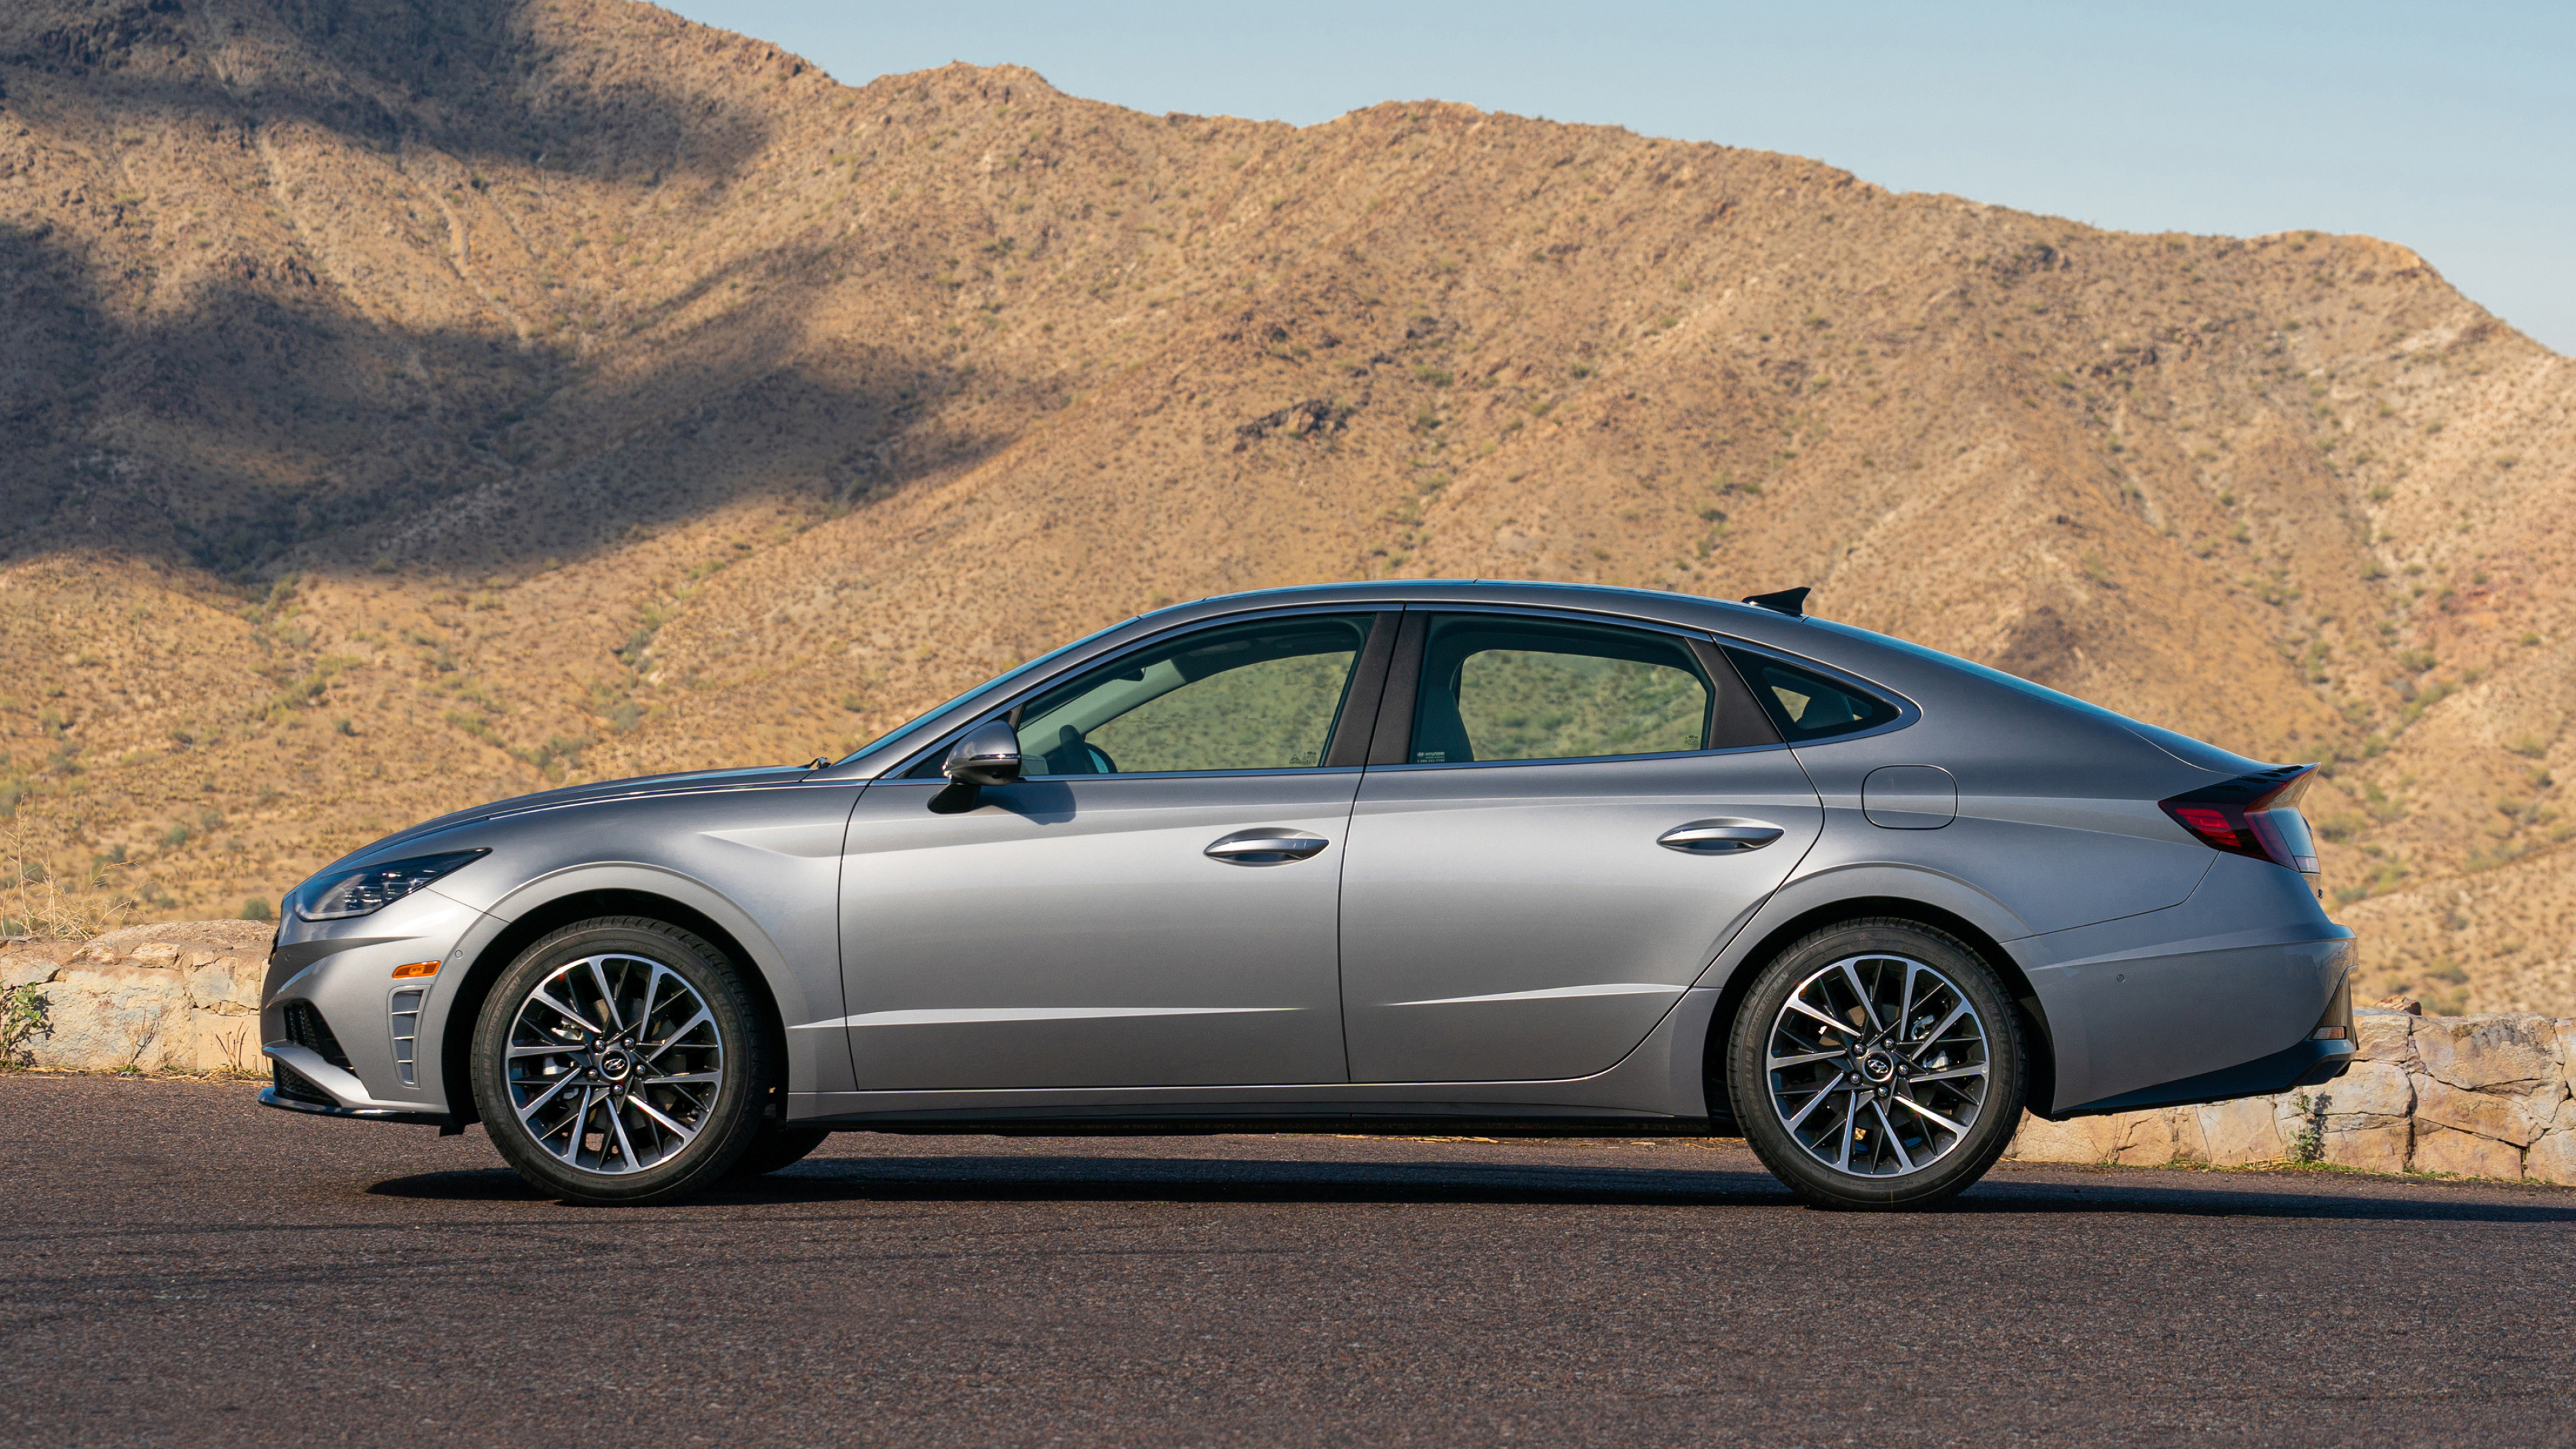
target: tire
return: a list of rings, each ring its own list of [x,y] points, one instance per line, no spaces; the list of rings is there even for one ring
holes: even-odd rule
[[[2029,1071],[2020,1017],[2002,978],[1976,950],[1943,931],[1902,919],[1867,919],[1832,925],[1793,943],[1759,971],[1729,1030],[1728,1088],[1742,1131],[1769,1171],[1816,1207],[1886,1211],[1930,1207],[1948,1200],[1981,1178],[2008,1146],[2021,1116]]]
[[[729,1181],[742,1181],[775,1172],[795,1164],[820,1146],[830,1134],[826,1129],[784,1125],[765,1120],[751,1144],[736,1161],[728,1175]]]
[[[547,1195],[590,1205],[646,1205],[676,1200],[720,1183],[758,1138],[775,1061],[769,1033],[738,971],[722,952],[689,932],[650,918],[618,917],[581,922],[553,932],[525,950],[497,980],[478,1015],[470,1068],[477,1111],[496,1147],[523,1178]]]

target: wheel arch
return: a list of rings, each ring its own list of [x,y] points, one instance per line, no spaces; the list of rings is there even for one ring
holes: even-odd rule
[[[553,931],[582,921],[606,917],[645,917],[682,929],[705,940],[734,963],[761,1014],[779,1079],[770,1089],[783,1091],[787,1066],[785,1021],[769,975],[738,934],[703,910],[670,895],[629,887],[597,887],[577,890],[542,901],[511,920],[473,954],[448,1010],[440,1047],[441,1077],[452,1119],[459,1125],[479,1120],[469,1074],[473,1035],[483,1006],[499,976],[528,948]]]
[[[1956,910],[1909,894],[1860,894],[1814,903],[1775,919],[1757,919],[1747,933],[1752,944],[1729,951],[1720,963],[1725,972],[1704,1044],[1702,1063],[1703,1084],[1712,1115],[1722,1112],[1735,1121],[1725,1054],[1741,1007],[1760,969],[1793,943],[1818,930],[1850,920],[1894,918],[1928,926],[1960,939],[1999,973],[2020,1010],[2030,1055],[2026,1101],[2036,1111],[2053,1102],[2056,1052],[2046,1012],[2025,972],[1992,930]]]

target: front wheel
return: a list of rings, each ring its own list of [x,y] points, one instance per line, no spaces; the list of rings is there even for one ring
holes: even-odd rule
[[[522,1177],[549,1195],[593,1205],[645,1205],[679,1198],[720,1182],[760,1134],[762,1098],[773,1067],[756,1008],[732,963],[712,945],[672,925],[644,918],[609,918],[570,925],[536,942],[505,970],[482,1006],[470,1066],[477,1109],[496,1147]]]
[[[801,1160],[823,1144],[830,1134],[825,1129],[801,1127],[769,1122],[764,1124],[751,1144],[736,1161],[728,1175],[731,1180],[742,1181],[782,1170]]]
[[[1981,1178],[2009,1144],[2022,1111],[2026,1080],[2025,1049],[2018,1017],[2000,975],[1976,951],[1947,933],[1906,920],[1880,919],[1831,925],[1792,945],[1759,972],[1734,1022],[1729,1043],[1729,1087],[1749,1143],[1774,1175],[1817,1206],[1847,1209],[1917,1208],[1944,1202]]]

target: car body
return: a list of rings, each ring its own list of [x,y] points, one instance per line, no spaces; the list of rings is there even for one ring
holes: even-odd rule
[[[1530,583],[1390,581],[1224,595],[1133,618],[1013,671],[834,763],[617,780],[494,803],[421,824],[334,863],[290,898],[264,992],[262,1031],[278,1080],[262,1101],[293,1110],[458,1126],[475,1118],[467,1041],[496,977],[546,932],[592,916],[648,917],[681,925],[734,961],[782,1049],[776,1113],[795,1125],[879,1130],[1701,1132],[1728,1130],[1725,1033],[1757,969],[1824,925],[1867,917],[1935,928],[1989,965],[2016,1005],[2031,1109],[2052,1118],[2279,1091],[2339,1074],[2352,1052],[2348,984],[2356,942],[2321,909],[2302,822],[2276,807],[2296,856],[2254,840],[2239,806],[2304,778],[1899,640],[1769,607],[1665,593]],[[308,920],[317,893],[391,862],[464,861],[362,913]],[[1030,768],[994,787],[956,777],[961,743],[999,718]],[[1153,715],[1155,699],[1209,679],[1241,698]],[[1345,670],[1328,723],[1320,706],[1334,669]],[[1170,767],[1119,770],[1109,750]],[[1205,674],[1227,650],[1258,663]]]

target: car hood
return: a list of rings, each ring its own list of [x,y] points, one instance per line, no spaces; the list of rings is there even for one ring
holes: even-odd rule
[[[465,824],[526,812],[575,806],[597,801],[793,784],[812,773],[812,765],[680,772],[590,783],[485,803],[416,824],[359,849],[324,867],[317,875],[387,857],[425,838]]]

